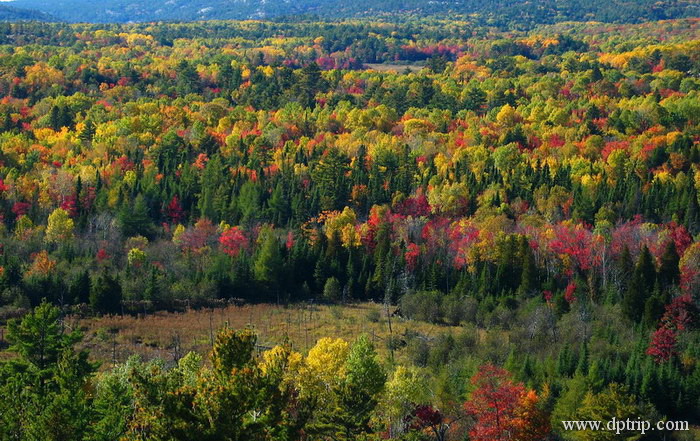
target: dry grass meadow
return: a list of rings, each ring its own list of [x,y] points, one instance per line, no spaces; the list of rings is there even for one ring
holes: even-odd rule
[[[376,71],[381,72],[385,72],[404,73],[407,69],[411,72],[414,73],[418,72],[426,66],[411,64],[399,64],[377,63],[365,63],[364,65],[367,69]]]
[[[296,350],[306,353],[321,337],[339,337],[351,342],[363,333],[370,337],[383,357],[394,357],[398,361],[406,357],[402,342],[407,332],[416,332],[428,338],[447,333],[463,332],[464,328],[430,324],[408,320],[395,316],[390,318],[391,332],[386,310],[383,305],[374,303],[361,303],[352,305],[309,305],[303,304],[284,306],[265,304],[230,306],[220,308],[192,310],[180,313],[172,312],[159,312],[142,316],[121,315],[85,318],[67,317],[66,324],[70,329],[80,328],[84,335],[83,345],[90,350],[92,358],[102,362],[103,369],[124,361],[132,355],[138,355],[143,359],[161,358],[171,363],[190,351],[206,354],[210,349],[217,329],[227,325],[233,328],[251,327],[258,333],[258,348],[263,350],[287,341]],[[389,340],[397,343],[391,346]],[[394,348],[393,355],[390,346]]]

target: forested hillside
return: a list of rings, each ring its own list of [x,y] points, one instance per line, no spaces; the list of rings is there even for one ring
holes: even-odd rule
[[[511,28],[529,28],[540,24],[567,21],[594,21],[624,23],[634,23],[643,21],[700,16],[700,6],[696,0],[638,0],[634,1],[612,0],[449,0],[435,1],[413,0],[384,0],[374,1],[360,0],[351,2],[335,0],[300,0],[296,1],[276,0],[225,1],[221,0],[160,0],[145,2],[129,0],[65,0],[61,1],[37,0],[13,0],[14,5],[46,12],[67,21],[78,22],[124,22],[165,20],[259,19],[300,15],[330,18],[369,17],[383,16],[399,18],[406,15],[417,17],[432,16],[452,17],[460,15],[478,23]]]
[[[0,374],[0,439],[161,440],[400,439],[473,440],[612,439],[610,433],[564,432],[561,420],[622,418],[700,422],[700,333],[697,328],[700,284],[700,18],[629,25],[566,23],[525,31],[506,31],[457,20],[426,19],[396,23],[361,20],[335,22],[208,22],[184,24],[79,25],[35,23],[0,24],[0,310],[5,348]],[[385,305],[369,322],[433,323],[446,330],[435,335],[415,330],[374,342],[392,355],[380,359],[368,336],[351,343],[328,337],[302,355],[285,340],[273,348],[257,345],[253,331],[223,329],[207,362],[199,355],[175,356],[177,367],[162,361],[130,359],[127,363],[104,363],[99,374],[67,316],[145,314],[160,310],[180,311],[230,303],[343,304],[371,300]],[[644,439],[694,439],[692,434],[656,431]]]
[[[54,18],[47,14],[38,11],[26,9],[17,8],[10,6],[0,5],[0,21],[31,21],[29,20],[38,21],[56,21]]]

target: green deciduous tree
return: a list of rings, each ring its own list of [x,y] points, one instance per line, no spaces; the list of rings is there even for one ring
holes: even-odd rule
[[[631,394],[626,387],[612,382],[606,389],[599,393],[588,393],[581,403],[576,419],[591,421],[598,421],[609,422],[614,418],[618,421],[624,421],[628,419],[634,421],[654,421],[653,407],[647,403],[639,402],[638,398]],[[625,440],[634,441],[644,438],[640,430],[625,430],[620,433],[614,431],[600,430],[596,431],[588,430],[572,432],[572,439],[586,441],[602,441]]]
[[[338,440],[355,440],[371,432],[369,424],[370,420],[386,381],[386,373],[377,360],[377,356],[373,346],[366,336],[361,336],[351,347],[345,362],[345,376],[335,387],[333,397],[333,405],[317,417],[317,421],[310,430],[314,432]]]

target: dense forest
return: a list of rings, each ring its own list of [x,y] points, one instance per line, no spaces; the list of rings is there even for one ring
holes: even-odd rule
[[[561,420],[668,419],[700,424],[700,240],[700,18],[634,24],[562,23],[529,31],[506,30],[453,20],[428,19],[395,23],[360,19],[337,22],[208,22],[181,24],[76,25],[37,23],[0,24],[0,316],[4,348],[0,370],[0,440],[465,440],[623,440],[608,432],[564,431]],[[431,336],[413,332],[375,344],[365,336],[351,343],[328,336],[303,355],[284,342],[273,348],[258,346],[252,330],[221,329],[208,358],[191,352],[174,364],[140,359],[98,367],[65,317],[73,315],[126,315],[199,308],[232,301],[275,304],[379,302],[401,319],[461,328],[460,332]],[[695,439],[691,433],[655,431],[642,439]],[[380,358],[374,344],[387,345],[393,357]]]
[[[40,12],[35,10],[18,8],[4,5],[0,5],[0,21],[31,21],[29,20],[38,21],[58,21],[48,14]]]

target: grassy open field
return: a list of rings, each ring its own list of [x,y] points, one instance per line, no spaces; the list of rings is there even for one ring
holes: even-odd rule
[[[68,317],[65,322],[70,329],[80,328],[84,334],[84,346],[90,350],[92,358],[103,362],[103,368],[126,360],[129,356],[138,355],[145,359],[160,357],[167,361],[173,361],[190,351],[208,353],[217,329],[227,324],[234,328],[252,327],[257,331],[259,349],[265,349],[287,341],[298,351],[305,352],[323,337],[339,337],[349,341],[364,333],[372,339],[383,358],[401,361],[407,357],[404,341],[407,333],[417,333],[429,340],[446,333],[457,334],[467,332],[465,328],[432,324],[408,320],[395,316],[391,317],[391,332],[385,307],[375,302],[340,306],[296,304],[285,307],[272,304],[245,305],[211,309],[190,310],[183,313],[160,312],[143,316],[121,315],[86,318]]]
[[[365,63],[364,66],[368,69],[377,71],[381,72],[385,72],[404,73],[407,69],[411,72],[417,72],[424,68],[425,66],[414,64],[397,64],[375,63]]]

